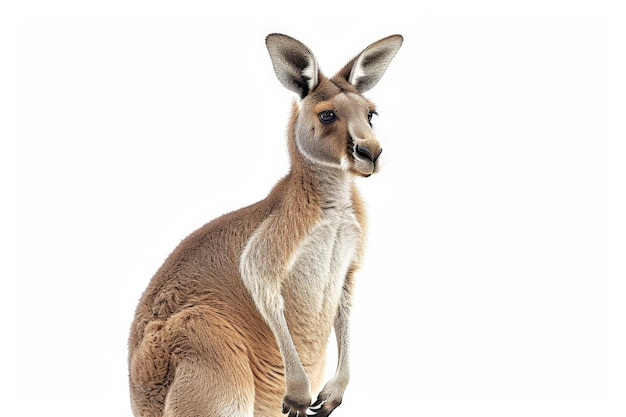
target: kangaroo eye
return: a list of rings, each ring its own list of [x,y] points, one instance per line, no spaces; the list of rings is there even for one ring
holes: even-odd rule
[[[371,121],[374,115],[378,115],[379,114],[375,111],[370,111],[368,114],[368,121],[372,122]]]
[[[327,124],[331,123],[337,119],[337,117],[333,110],[327,110],[326,111],[322,111],[318,116],[320,121],[325,124]]]

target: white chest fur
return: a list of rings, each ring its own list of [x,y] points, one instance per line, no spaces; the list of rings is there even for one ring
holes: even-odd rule
[[[240,261],[241,278],[251,294],[260,312],[266,319],[282,309],[285,302],[299,310],[301,320],[307,317],[320,319],[322,314],[328,319],[334,315],[341,298],[343,284],[349,268],[356,259],[361,237],[361,227],[358,222],[352,206],[350,180],[341,176],[320,176],[323,193],[322,214],[304,237],[300,238],[295,247],[289,251],[289,256],[281,262],[275,256],[287,248],[275,246],[282,244],[274,237],[273,228],[283,229],[284,225],[279,223],[282,216],[271,216],[264,221],[252,235],[243,251]]]
[[[288,266],[288,278],[289,284],[297,288],[296,293],[305,300],[311,314],[318,314],[324,307],[334,309],[339,302],[345,277],[351,264],[355,260],[361,229],[351,208],[351,206],[339,208],[333,208],[325,210],[322,217],[310,233],[302,242],[293,256]]]

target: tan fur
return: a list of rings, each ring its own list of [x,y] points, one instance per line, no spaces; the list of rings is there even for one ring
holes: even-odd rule
[[[301,101],[294,105],[288,133],[291,169],[264,200],[213,220],[186,238],[168,258],[152,279],[139,302],[129,338],[129,374],[132,409],[136,416],[202,416],[265,417],[280,416],[282,409],[292,417],[310,412],[325,417],[339,404],[349,378],[349,318],[354,273],[361,263],[365,242],[365,210],[353,183],[353,176],[368,176],[377,170],[380,148],[366,119],[375,106],[362,96],[357,81],[347,82],[353,61],[332,79],[325,78],[318,70],[312,54],[303,44],[283,35],[270,35],[267,40],[274,67],[281,83],[301,96]],[[402,42],[397,34],[373,44],[360,55],[361,61],[376,60],[380,54],[388,61],[369,76],[380,77]],[[323,386],[327,341],[333,326],[337,335],[339,358],[336,376]],[[330,124],[320,123],[319,112],[332,109],[339,118]],[[376,83],[367,78],[367,89]],[[317,402],[311,407],[311,401],[318,393]],[[298,78],[314,73],[318,76]]]

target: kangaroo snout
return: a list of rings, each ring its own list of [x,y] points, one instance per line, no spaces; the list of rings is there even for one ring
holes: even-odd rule
[[[380,148],[374,153],[369,147],[361,145],[356,145],[355,152],[356,150],[357,155],[361,157],[369,160],[372,162],[376,162],[382,152],[382,148]]]
[[[377,141],[373,140],[363,140],[359,141],[354,141],[352,149],[353,165],[353,169],[359,176],[368,177],[378,171],[379,167],[378,161],[382,151],[382,149]]]

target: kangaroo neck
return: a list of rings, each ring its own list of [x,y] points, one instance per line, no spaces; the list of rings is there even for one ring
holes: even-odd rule
[[[351,193],[353,181],[352,175],[339,168],[326,166],[314,163],[304,159],[297,169],[292,168],[291,175],[296,191],[306,199],[308,204],[312,204],[317,206],[322,209],[346,207],[351,205]]]

